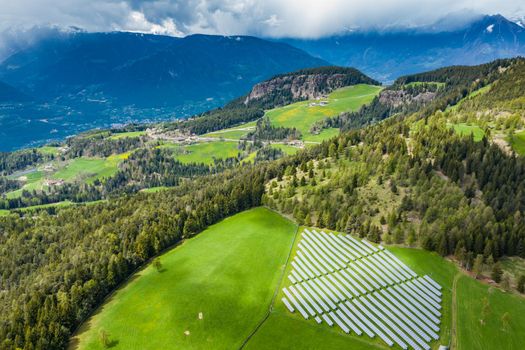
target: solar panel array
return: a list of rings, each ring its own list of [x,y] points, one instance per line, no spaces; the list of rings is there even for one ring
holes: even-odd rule
[[[330,326],[336,325],[346,333],[365,334],[371,338],[378,337],[390,346],[397,344],[404,349],[430,349],[430,342],[439,338],[441,307],[441,286],[427,275],[420,277],[390,252],[381,246],[377,247],[365,240],[359,240],[347,235],[310,231],[305,229],[299,242],[296,255],[291,263],[292,269],[288,277],[291,282],[290,286],[283,288],[283,302],[290,312],[298,311],[305,319],[313,318],[318,323],[324,322]]]

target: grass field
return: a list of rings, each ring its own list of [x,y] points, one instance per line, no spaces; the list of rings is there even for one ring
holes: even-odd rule
[[[461,276],[458,282],[457,292],[458,304],[458,319],[457,348],[461,350],[480,349],[523,349],[525,342],[525,298],[506,293],[498,289],[482,284],[467,276]],[[509,323],[507,328],[501,320],[504,312],[509,314]],[[483,317],[484,302],[485,298],[488,302],[488,312]],[[484,325],[480,322],[484,318]]]
[[[265,208],[255,208],[226,219],[161,256],[163,270],[159,272],[150,266],[139,272],[104,305],[84,326],[75,338],[79,349],[103,349],[98,337],[101,328],[108,332],[114,349],[237,349],[267,312],[275,289],[279,282],[297,226]],[[201,311],[203,315],[202,321],[198,316]]]
[[[200,349],[236,349],[247,339],[245,349],[389,349],[381,340],[344,333],[337,327],[330,327],[325,323],[318,325],[312,320],[306,320],[297,313],[290,313],[281,301],[283,287],[290,283],[286,276],[292,267],[286,263],[290,248],[292,257],[297,249],[298,236],[293,243],[296,226],[265,208],[256,208],[228,218],[162,256],[163,272],[158,272],[151,266],[147,267],[122,288],[84,325],[72,344],[81,349],[103,349],[97,336],[102,328],[108,333],[115,349],[177,349],[181,348]],[[459,271],[454,264],[434,253],[419,249],[391,246],[387,248],[420,275],[428,274],[443,287],[440,339],[431,343],[432,349],[455,342],[451,335],[456,334],[458,349],[518,349],[525,341],[525,299],[514,294],[508,294],[475,280]],[[483,300],[486,296],[490,302],[490,320],[483,326],[479,321]],[[510,313],[509,329],[503,329],[501,318],[504,312]],[[263,318],[271,303],[269,317]],[[454,311],[456,321],[455,334],[453,329]],[[199,321],[198,312],[203,312],[203,319]],[[276,290],[276,297],[272,305],[272,296]],[[183,335],[187,329],[191,335]],[[454,285],[456,294],[454,303]]]
[[[485,133],[478,125],[470,125],[463,123],[459,123],[457,124],[449,124],[449,126],[453,128],[455,132],[463,136],[469,136],[473,133],[474,140],[477,141],[481,141]]]
[[[238,140],[250,132],[250,131],[255,129],[256,121],[245,123],[240,126],[235,127],[221,130],[213,132],[203,135],[205,137],[232,139]]]
[[[300,150],[300,148],[289,145],[283,144],[272,144],[272,148],[277,148],[281,150],[284,154],[288,155],[292,155],[296,153]]]
[[[174,149],[177,159],[183,163],[196,163],[213,164],[215,159],[223,159],[231,157],[237,157],[240,151],[237,149],[238,143],[235,141],[213,141],[209,142],[202,142],[186,146],[182,146],[175,144],[165,144],[159,147]]]
[[[63,162],[55,161],[49,163],[54,170],[44,170],[45,164],[34,170],[27,172],[20,176],[15,174],[9,178],[23,179],[25,185],[20,189],[6,193],[6,198],[15,198],[21,196],[23,191],[46,190],[45,179],[63,180],[67,182],[82,181],[82,182],[91,183],[97,179],[100,179],[114,175],[118,169],[118,164],[129,156],[129,152],[116,155],[112,155],[106,158],[99,158],[83,157],[77,158]]]
[[[114,133],[110,136],[107,138],[110,139],[115,140],[125,138],[139,137],[145,135],[146,135],[146,131],[131,131],[133,132]]]
[[[521,155],[525,155],[525,130],[515,133],[510,141],[511,146],[514,151],[518,154]]]
[[[87,183],[91,183],[97,179],[100,179],[114,175],[118,169],[118,164],[129,156],[129,152],[117,155],[112,155],[106,158],[94,158],[82,157],[73,159],[64,166],[58,169],[52,176],[53,179],[61,179],[65,181],[84,181]]]
[[[314,123],[327,117],[334,116],[346,111],[353,111],[358,110],[361,106],[370,102],[379,93],[382,88],[378,86],[360,84],[339,89],[329,94],[327,106],[309,106],[314,101],[304,101],[291,104],[283,107],[273,109],[264,114],[272,120],[273,125],[287,127],[291,128],[295,127],[303,134],[302,139],[308,141],[319,141],[323,139],[332,136],[337,133],[337,129],[324,131],[325,135],[312,135],[309,130]]]
[[[56,156],[60,154],[60,150],[59,147],[47,146],[43,146],[36,149],[41,153],[47,155],[54,155]]]

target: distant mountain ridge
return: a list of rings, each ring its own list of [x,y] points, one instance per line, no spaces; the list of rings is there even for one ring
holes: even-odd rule
[[[0,64],[0,79],[25,92],[44,99],[67,99],[78,103],[93,100],[108,102],[118,105],[131,104],[144,107],[175,106],[185,102],[211,99],[228,100],[244,93],[254,84],[276,74],[304,68],[326,65],[325,61],[312,57],[300,50],[285,44],[271,42],[249,36],[223,36],[193,35],[182,38],[122,32],[102,33],[73,32],[51,37],[12,55]]]
[[[356,67],[373,78],[386,82],[391,82],[400,76],[420,72],[451,65],[474,65],[500,58],[506,58],[525,55],[525,28],[499,15],[480,17],[462,28],[449,31],[435,27],[423,29],[407,29],[388,32],[374,31],[357,31],[347,34],[312,40],[290,39],[279,40],[288,43],[313,55],[338,65]]]
[[[254,84],[278,74],[305,68],[328,65],[326,61],[313,57],[301,50],[284,43],[278,43],[247,36],[226,36],[194,35],[182,38],[124,32],[100,33],[90,33],[79,31],[57,31],[17,51],[0,63],[0,80],[38,101],[12,107],[0,108],[0,150],[7,150],[63,138],[85,130],[135,122],[158,121],[194,115],[219,106],[248,92]]]

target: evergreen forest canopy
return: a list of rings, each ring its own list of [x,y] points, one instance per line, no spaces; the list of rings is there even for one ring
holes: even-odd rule
[[[525,60],[518,58],[471,67],[451,67],[401,78],[384,90],[370,104],[353,113],[346,113],[321,121],[316,128],[340,127],[343,131],[336,137],[277,160],[278,152],[266,150],[260,154],[268,156],[253,164],[236,162],[209,167],[198,164],[182,165],[171,157],[168,149],[156,148],[132,153],[115,176],[89,185],[66,185],[59,192],[26,197],[27,202],[42,203],[45,195],[49,202],[75,198],[78,202],[103,199],[108,201],[63,208],[49,208],[0,216],[0,347],[7,349],[63,349],[76,328],[108,294],[153,256],[232,214],[263,204],[294,217],[298,223],[348,232],[378,242],[419,246],[443,255],[453,255],[469,270],[477,258],[491,265],[504,256],[525,256],[525,161],[523,157],[495,142],[497,133],[509,134],[523,127],[525,113],[521,91],[525,91]],[[225,107],[186,121],[163,125],[167,130],[182,130],[199,134],[262,118],[267,102],[246,105],[239,99]],[[61,157],[74,157],[84,153],[104,155],[116,148],[121,152],[133,148],[142,142],[140,138],[120,140],[92,139],[85,136],[68,140],[70,150]],[[6,174],[19,170],[52,156],[28,151],[1,154],[0,170]],[[256,138],[289,137],[291,130],[271,128],[263,117],[251,137]],[[481,125],[485,131],[480,140],[457,132],[454,126],[466,120]],[[133,193],[145,183],[174,188],[154,193]],[[0,186],[8,188],[16,185],[4,179]],[[288,95],[279,104],[292,101]]]

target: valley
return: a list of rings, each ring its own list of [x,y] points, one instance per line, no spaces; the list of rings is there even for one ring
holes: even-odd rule
[[[450,67],[403,77],[384,87],[357,71],[338,67],[323,67],[282,74],[254,86],[248,95],[237,98],[225,106],[188,119],[110,129],[93,130],[41,147],[2,154],[1,162],[0,263],[5,280],[0,282],[5,328],[0,329],[6,349],[29,342],[39,348],[99,349],[112,348],[133,349],[171,347],[271,349],[351,347],[357,349],[435,349],[442,345],[460,349],[518,348],[523,341],[525,223],[523,216],[525,163],[518,150],[524,122],[522,95],[525,70],[522,59],[496,61],[475,67]],[[440,287],[429,288],[425,275]],[[333,268],[338,259],[344,259],[344,267]],[[303,271],[296,267],[298,261],[309,267]],[[383,295],[401,303],[384,302]],[[346,305],[360,311],[345,311]]]

